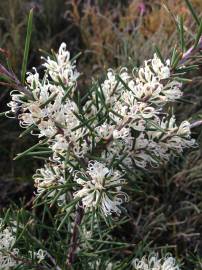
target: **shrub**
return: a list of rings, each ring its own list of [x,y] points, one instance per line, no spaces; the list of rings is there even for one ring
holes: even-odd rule
[[[139,68],[131,69],[122,66],[117,70],[109,69],[104,80],[93,80],[89,89],[81,93],[76,86],[80,76],[76,66],[77,55],[72,60],[65,43],[61,44],[59,51],[43,58],[43,75],[39,74],[36,68],[26,74],[32,22],[32,10],[30,13],[21,76],[21,82],[10,69],[0,65],[3,85],[10,86],[14,89],[11,93],[10,109],[2,114],[19,120],[20,126],[25,129],[20,136],[22,137],[30,133],[36,137],[38,141],[35,145],[17,155],[16,159],[33,156],[44,161],[44,166],[36,171],[33,177],[35,185],[35,197],[20,210],[8,210],[1,221],[0,230],[1,249],[0,254],[1,267],[5,269],[11,267],[22,269],[146,269],[179,269],[178,262],[169,254],[164,253],[174,247],[164,242],[161,249],[159,243],[167,237],[161,237],[169,226],[177,226],[177,222],[164,223],[166,215],[171,215],[171,219],[176,216],[178,203],[182,209],[188,207],[200,212],[190,201],[178,202],[173,196],[181,178],[176,175],[173,183],[158,184],[155,179],[154,169],[173,161],[173,165],[177,156],[181,156],[185,149],[196,147],[196,140],[191,137],[191,129],[201,124],[201,120],[189,123],[186,119],[179,123],[175,114],[173,104],[183,99],[182,85],[188,81],[186,74],[197,68],[198,57],[202,46],[202,24],[188,1],[189,7],[198,26],[192,45],[187,51],[184,36],[184,26],[182,18],[178,26],[180,39],[180,49],[173,48],[170,59],[164,59],[158,47],[153,57],[145,61]],[[127,231],[134,223],[141,237],[128,235]],[[150,195],[150,189],[161,188],[158,199]],[[162,256],[150,251],[156,247],[154,241],[158,242],[157,249],[162,251]],[[146,202],[145,208],[138,208],[141,201]],[[194,172],[187,168],[186,173],[192,177]],[[140,214],[132,219],[137,207]],[[171,203],[158,204],[172,198]],[[200,266],[200,258],[196,257],[197,267]],[[35,210],[29,212],[30,203]],[[146,220],[142,225],[142,215]],[[198,216],[194,222],[198,226]],[[142,256],[148,252],[150,256]]]

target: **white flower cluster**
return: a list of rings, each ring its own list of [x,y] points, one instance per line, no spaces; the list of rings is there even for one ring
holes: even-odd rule
[[[10,227],[3,228],[3,225],[1,219],[0,221],[0,269],[4,270],[8,270],[11,267],[17,266],[19,262],[14,259],[18,256],[19,250],[15,248],[12,247],[14,246],[16,239],[15,234],[12,228]]]
[[[48,73],[53,80],[54,82],[61,83],[65,86],[71,86],[75,84],[78,77],[79,77],[79,73],[77,72],[75,64],[77,62],[72,62],[70,59],[70,54],[68,50],[66,48],[66,44],[62,43],[59,49],[58,54],[55,55],[55,59],[53,61],[49,56],[46,60],[45,58],[46,63],[44,65],[48,71]]]
[[[181,83],[172,78],[170,68],[170,64],[169,59],[164,65],[155,53],[153,60],[146,61],[135,75],[129,73],[126,68],[122,68],[119,74],[110,69],[107,74],[107,78],[99,89],[101,96],[102,94],[109,112],[109,117],[103,124],[95,123],[96,139],[97,144],[103,140],[107,142],[100,156],[109,164],[115,156],[129,167],[134,167],[134,164],[144,168],[149,165],[156,166],[163,161],[167,161],[172,153],[177,154],[182,152],[184,148],[195,146],[195,140],[190,138],[190,125],[188,121],[183,122],[177,127],[174,115],[168,115],[168,111],[165,106],[168,103],[174,101],[182,96],[181,87]],[[99,109],[94,105],[91,115],[95,114],[96,108],[98,115]]]
[[[149,118],[155,115],[155,108],[151,107],[160,107],[169,101],[174,101],[182,96],[181,88],[181,84],[173,78],[171,77],[170,62],[168,59],[164,65],[155,53],[153,59],[144,62],[144,66],[139,69],[135,74],[130,74],[126,68],[121,68],[118,79],[115,70],[109,69],[107,74],[107,78],[101,86],[101,90],[104,96],[106,103],[113,107],[117,105],[116,111],[121,113],[125,112],[124,117],[134,117],[136,113],[141,114]],[[124,103],[126,108],[122,108]],[[141,107],[141,109],[136,107]]]
[[[83,138],[85,135],[85,128],[77,128],[80,124],[80,120],[74,115],[80,113],[77,106],[70,96],[70,92],[73,93],[76,86],[76,80],[78,76],[78,73],[75,69],[75,65],[72,64],[69,58],[69,53],[66,49],[66,46],[63,42],[60,47],[59,52],[56,56],[56,60],[46,59],[46,63],[44,65],[47,69],[42,80],[40,80],[40,77],[37,71],[33,73],[29,73],[26,80],[27,88],[31,91],[33,98],[27,100],[24,94],[19,93],[15,90],[11,92],[12,100],[8,105],[14,113],[18,110],[19,114],[20,125],[25,128],[32,126],[38,128],[38,138],[47,137],[49,144],[55,155],[60,154],[66,154],[70,147],[72,152],[76,155],[79,156],[83,155],[87,150],[87,145]],[[56,84],[57,78],[59,78],[65,85],[61,85]],[[48,73],[54,81],[49,80]]]
[[[120,190],[125,181],[122,177],[118,171],[110,170],[101,163],[95,161],[93,162],[89,162],[86,174],[77,172],[75,176],[75,180],[78,184],[82,186],[82,188],[74,193],[74,197],[78,197],[82,198],[82,203],[86,210],[100,208],[105,216],[115,213],[118,215],[121,213],[119,206],[123,203],[123,201],[127,200],[127,195]]]
[[[33,176],[35,182],[35,186],[37,189],[37,193],[40,194],[47,190],[48,188],[52,188],[53,189],[49,192],[48,197],[53,197],[57,194],[59,186],[65,184],[65,181],[64,168],[60,168],[59,166],[54,163],[54,165],[52,164],[48,164],[48,163],[42,168],[38,169],[34,175]],[[65,200],[65,194],[61,194],[58,198],[58,202],[59,204],[63,204]]]
[[[151,254],[151,255],[147,257],[145,255],[142,259],[138,259],[136,258],[132,261],[132,265],[134,269],[135,270],[180,270],[180,269],[176,262],[175,258],[173,258],[169,253],[168,255],[164,257],[159,259],[157,254]]]
[[[122,68],[119,74],[110,69],[104,82],[89,94],[90,98],[85,102],[77,103],[74,95],[76,87],[76,81],[79,75],[76,69],[75,62],[70,60],[70,54],[66,48],[66,44],[62,43],[57,53],[52,60],[49,56],[44,62],[45,74],[41,80],[37,71],[28,74],[26,81],[27,90],[31,91],[32,99],[14,90],[11,95],[13,100],[9,104],[13,113],[17,113],[21,126],[27,128],[41,139],[45,137],[53,153],[50,164],[38,170],[34,176],[38,194],[52,187],[56,188],[49,193],[50,198],[58,192],[57,186],[65,184],[65,173],[66,169],[63,165],[64,161],[70,158],[74,165],[71,170],[82,161],[87,168],[84,174],[75,173],[75,180],[82,188],[74,193],[74,197],[82,198],[83,205],[87,209],[100,208],[106,216],[113,213],[120,214],[120,204],[127,199],[125,193],[120,191],[124,181],[117,170],[112,170],[114,161],[119,163],[119,167],[130,168],[139,167],[146,168],[150,165],[157,166],[162,162],[169,160],[170,155],[181,153],[184,148],[194,146],[195,142],[190,136],[190,125],[187,120],[177,125],[173,114],[169,115],[166,104],[177,100],[182,96],[181,85],[172,75],[169,59],[164,64],[155,53],[153,59],[145,61],[144,65],[135,73],[130,73],[126,68]],[[60,204],[65,202],[65,194],[59,196]],[[99,159],[101,162],[90,162],[91,156]]]
[[[136,258],[132,260],[132,269],[135,270],[180,270],[179,266],[178,266],[175,258],[173,258],[171,254],[167,254],[165,257],[159,258],[157,253],[153,253],[148,256],[149,257],[145,256],[140,259]],[[97,260],[97,261],[93,263],[89,263],[89,269],[94,269],[98,270],[102,268],[100,267],[101,265],[104,269],[108,270],[119,269],[119,266],[117,266],[121,263],[118,261],[114,262],[110,262],[106,261],[105,263],[101,262],[101,260]]]
[[[4,270],[8,270],[12,267],[16,267],[18,265],[22,263],[21,257],[19,253],[19,249],[15,248],[14,247],[16,240],[16,230],[15,226],[8,226],[4,228],[2,220],[0,218],[0,269]],[[38,264],[39,263],[46,258],[46,251],[40,249],[36,252],[28,251],[28,253],[32,259],[36,260]]]

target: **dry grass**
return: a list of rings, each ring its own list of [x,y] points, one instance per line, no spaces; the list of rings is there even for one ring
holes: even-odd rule
[[[176,45],[177,38],[176,22],[179,16],[183,16],[186,23],[190,27],[193,22],[187,7],[183,5],[181,0],[174,0],[166,1],[162,0],[148,1],[142,1],[138,0],[126,1],[124,5],[119,2],[113,5],[107,1],[103,1],[100,5],[98,0],[92,4],[90,0],[85,2],[74,0],[69,0],[69,9],[67,13],[67,17],[72,23],[76,25],[81,37],[85,56],[84,61],[86,66],[89,62],[88,72],[95,73],[99,70],[103,70],[103,66],[106,68],[122,65],[131,66],[138,65],[151,56],[154,50],[154,45],[158,45],[165,57],[169,56],[170,49]],[[193,4],[199,11],[202,6],[202,2],[198,0],[194,0]]]

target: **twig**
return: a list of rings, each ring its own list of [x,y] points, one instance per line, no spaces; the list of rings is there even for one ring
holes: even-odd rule
[[[27,88],[23,86],[14,73],[7,70],[4,66],[0,64],[0,74],[1,74],[6,77],[6,78],[10,80],[11,81],[7,83],[5,82],[1,82],[1,84],[6,86],[16,88],[16,90],[17,90],[22,93],[26,95],[29,99],[33,100],[33,96],[31,92]]]
[[[184,64],[191,56],[202,49],[202,36],[199,41],[198,46],[196,48],[193,46],[188,49],[182,56],[181,60],[179,62],[180,65]]]
[[[78,227],[81,223],[82,219],[84,215],[84,212],[83,205],[78,205],[77,210],[75,221],[73,229],[73,231],[70,242],[70,246],[69,251],[67,256],[67,260],[66,263],[69,269],[71,269],[71,267],[74,261],[75,257],[75,253],[78,246],[77,242],[78,234]]]
[[[50,254],[50,252],[49,254],[46,250],[46,255],[50,260],[56,268],[56,270],[62,270],[57,264],[55,260]]]
[[[199,121],[193,122],[190,126],[190,128],[192,128],[202,125],[202,120],[197,120]]]

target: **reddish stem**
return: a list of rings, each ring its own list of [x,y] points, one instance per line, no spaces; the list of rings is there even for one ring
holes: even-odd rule
[[[67,263],[66,261],[68,268],[72,269],[71,268],[72,264],[74,263],[75,257],[75,253],[78,246],[77,240],[78,236],[78,227],[81,223],[82,219],[84,215],[84,210],[82,205],[78,205],[76,213],[75,221],[73,229],[73,231],[70,242],[70,246],[67,258]]]

